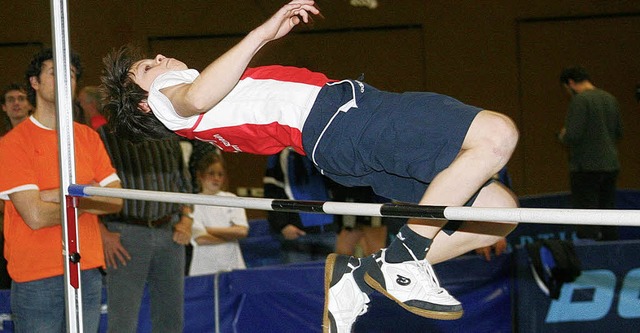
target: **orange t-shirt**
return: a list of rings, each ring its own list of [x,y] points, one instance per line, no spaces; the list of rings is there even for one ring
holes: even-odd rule
[[[13,280],[19,282],[26,282],[64,274],[63,264],[62,225],[33,230],[24,221],[7,196],[12,193],[30,189],[44,190],[60,188],[60,178],[58,156],[57,132],[45,127],[31,116],[29,119],[19,124],[0,140],[0,198],[5,199],[4,232],[5,238],[4,255],[8,262],[8,271]],[[98,183],[103,186],[118,179],[109,157],[99,136],[93,129],[74,122],[74,146],[76,169],[75,182],[79,184]],[[104,256],[97,215],[82,212],[78,218],[78,234],[79,252],[81,256],[80,266],[83,270],[104,266]]]

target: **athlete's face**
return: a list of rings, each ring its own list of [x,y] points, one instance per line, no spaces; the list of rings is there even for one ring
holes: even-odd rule
[[[182,62],[173,58],[168,58],[162,55],[158,54],[154,59],[144,59],[136,62],[131,66],[130,71],[134,79],[134,82],[138,84],[144,91],[149,91],[151,85],[156,78],[160,75],[170,71],[181,70],[185,70],[189,68]]]

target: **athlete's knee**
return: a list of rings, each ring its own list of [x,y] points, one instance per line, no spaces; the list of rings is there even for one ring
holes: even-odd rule
[[[490,184],[482,188],[473,204],[474,208],[475,207],[515,208],[519,207],[519,202],[517,196],[510,189],[500,182],[491,182]],[[491,235],[503,237],[512,232],[518,224],[514,222],[484,222],[472,224],[476,228],[481,228],[486,231]],[[473,231],[479,231],[477,229]]]
[[[493,155],[497,157],[502,161],[506,162],[511,156],[518,142],[519,134],[516,125],[508,116],[492,111],[482,111],[480,116],[482,137],[483,144],[487,145]]]
[[[511,208],[515,208],[519,206],[519,201],[514,192],[501,182],[497,181],[493,181],[482,188],[473,204],[474,207],[492,207]]]

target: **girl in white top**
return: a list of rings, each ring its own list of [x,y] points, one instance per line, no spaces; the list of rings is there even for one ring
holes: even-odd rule
[[[194,220],[192,228],[192,238],[193,252],[189,275],[201,275],[246,268],[239,244],[238,239],[245,238],[248,233],[248,225],[245,210],[241,208],[208,206],[209,205],[194,205]],[[224,162],[221,156],[215,152],[202,157],[196,165],[196,176],[201,189],[201,194],[209,195],[234,196],[234,194],[224,191],[226,187],[226,174]]]

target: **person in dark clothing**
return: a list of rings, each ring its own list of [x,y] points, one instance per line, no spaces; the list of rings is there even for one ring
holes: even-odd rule
[[[591,81],[590,76],[584,68],[578,66],[564,69],[560,76],[560,81],[571,96],[565,123],[558,135],[559,140],[569,148],[569,163],[572,207],[578,209],[615,209],[615,201],[616,183],[620,167],[618,156],[617,143],[621,139],[623,130],[619,105],[617,99],[609,93],[596,87]],[[576,230],[578,238],[601,240],[613,240],[618,239],[617,227],[605,226],[578,226]]]
[[[267,216],[271,231],[281,239],[281,257],[283,262],[287,263],[323,260],[334,251],[336,238],[336,226],[333,222],[333,215],[305,213],[292,213],[273,211],[268,211]],[[303,200],[311,200],[326,201],[328,196],[326,180],[315,168],[310,160],[291,149],[285,149],[279,154],[271,155],[268,159],[267,168],[264,180],[264,197],[276,199]]]

